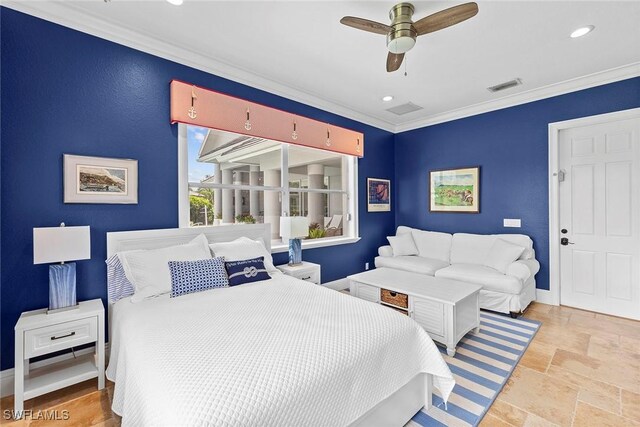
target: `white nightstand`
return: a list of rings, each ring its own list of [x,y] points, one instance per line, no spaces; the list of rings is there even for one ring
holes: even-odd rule
[[[22,313],[15,327],[15,418],[22,417],[24,401],[61,388],[93,378],[98,378],[98,390],[103,389],[105,384],[104,370],[105,358],[105,319],[103,303],[100,299],[79,302],[79,308],[47,315],[46,308]],[[95,342],[95,353],[83,355],[76,358],[67,359],[34,369],[29,371],[29,359],[78,346]]]
[[[314,283],[320,285],[321,283],[321,267],[319,264],[303,261],[300,265],[292,266],[285,264],[277,266],[275,267],[285,274],[296,278]]]

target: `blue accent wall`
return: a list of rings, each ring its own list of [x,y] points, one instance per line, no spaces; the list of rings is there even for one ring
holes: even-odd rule
[[[523,233],[532,236],[541,268],[536,278],[538,288],[549,289],[548,212],[548,123],[640,107],[640,78],[633,78],[513,107],[397,134],[395,138],[395,200],[396,224],[444,232],[497,233]],[[481,213],[477,214],[429,213],[429,170],[476,165],[481,167],[480,202]],[[503,228],[503,218],[522,218],[522,228]]]
[[[0,211],[2,222],[0,230],[0,323],[0,370],[13,367],[13,326],[22,311],[48,306],[48,266],[32,264],[32,227],[54,226],[63,221],[70,225],[91,225],[92,237],[92,260],[77,262],[78,299],[106,298],[106,233],[112,231],[177,227],[177,127],[169,123],[169,81],[174,78],[365,133],[366,156],[359,161],[359,222],[362,239],[359,243],[304,251],[303,259],[322,264],[323,281],[334,280],[363,269],[364,262],[372,262],[376,252],[398,224],[433,230],[482,233],[521,232],[532,236],[543,268],[537,277],[539,288],[548,289],[547,123],[626,109],[640,107],[640,77],[395,135],[340,116],[1,7],[0,12],[1,108]],[[135,205],[79,205],[63,203],[62,161],[63,153],[137,159],[139,163],[139,203]],[[481,213],[476,215],[433,213],[428,212],[428,170],[476,165],[481,166]],[[392,178],[392,213],[368,213],[366,209],[366,177]],[[522,229],[502,228],[502,218],[522,218]],[[287,254],[275,254],[275,264],[286,263]]]
[[[48,265],[33,265],[32,227],[55,226],[63,221],[70,225],[91,225],[92,259],[77,262],[78,299],[106,298],[106,233],[112,231],[177,227],[177,126],[169,124],[169,81],[177,79],[365,133],[366,156],[359,161],[359,220],[362,239],[359,243],[304,251],[303,259],[322,264],[323,281],[331,281],[362,270],[365,262],[372,262],[378,247],[386,242],[385,236],[394,232],[394,213],[366,213],[366,177],[392,178],[394,166],[393,134],[349,119],[45,21],[5,8],[0,8],[1,44],[1,202],[1,369],[12,368],[14,351],[13,327],[22,311],[46,307],[48,303]],[[63,204],[62,157],[63,153],[137,159],[139,163],[139,203],[134,205]],[[286,263],[288,254],[275,254],[275,264]]]

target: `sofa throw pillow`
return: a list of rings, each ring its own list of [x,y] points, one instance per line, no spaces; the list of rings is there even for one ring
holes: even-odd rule
[[[412,236],[410,233],[393,236],[388,236],[387,238],[393,250],[393,256],[403,256],[418,255],[418,251]]]
[[[506,274],[508,266],[519,258],[525,249],[524,247],[513,244],[501,239],[496,238],[484,261],[484,265],[492,268],[504,274]]]
[[[263,257],[257,257],[257,258],[242,260],[225,262],[225,266],[227,273],[229,282],[229,286],[234,286],[258,281],[269,280],[271,277],[266,270]]]
[[[193,261],[169,261],[168,264],[170,270],[172,286],[170,297],[175,297],[214,288],[228,287],[228,280],[224,264],[224,258],[218,257],[213,258]]]

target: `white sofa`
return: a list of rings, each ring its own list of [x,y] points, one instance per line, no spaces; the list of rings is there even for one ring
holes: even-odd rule
[[[376,268],[385,267],[477,284],[483,287],[480,293],[480,308],[511,314],[513,318],[525,309],[535,298],[535,274],[540,270],[540,263],[536,260],[531,237],[520,234],[504,234],[486,235],[459,233],[453,234],[427,231],[401,226],[397,228],[396,237],[410,232],[417,251],[417,255],[405,255],[395,256],[392,247],[388,245],[379,248],[379,256],[374,259]],[[525,248],[519,258],[506,266],[505,273],[485,265],[489,253],[497,239]]]

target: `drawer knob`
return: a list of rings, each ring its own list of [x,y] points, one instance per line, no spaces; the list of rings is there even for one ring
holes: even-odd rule
[[[306,277],[303,277],[302,280],[308,280],[312,277],[310,276]]]
[[[389,295],[392,297],[396,297],[397,295],[397,293],[395,292],[389,292]]]
[[[56,340],[72,336],[73,336],[77,333],[74,331],[71,332],[65,335],[57,336],[53,336],[52,335],[51,340]]]

